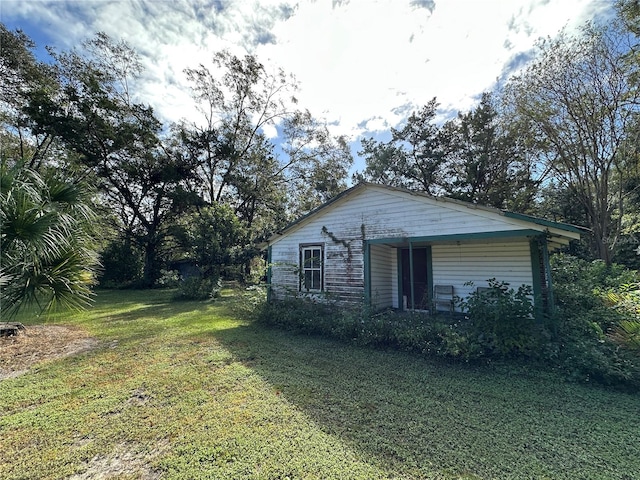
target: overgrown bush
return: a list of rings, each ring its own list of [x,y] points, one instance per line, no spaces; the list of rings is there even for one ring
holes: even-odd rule
[[[533,311],[529,297],[530,292],[525,286],[515,291],[502,282],[492,282],[497,291],[486,295],[474,295],[468,300],[459,302],[466,311],[465,315],[447,315],[433,316],[420,312],[398,312],[394,311],[372,312],[366,308],[346,307],[330,302],[321,302],[304,299],[290,299],[266,304],[259,317],[259,321],[298,332],[324,335],[362,345],[396,348],[427,355],[467,361],[483,358],[514,356],[529,354],[534,348]],[[500,318],[512,318],[508,326],[501,325]]]
[[[595,381],[609,385],[625,385],[636,389],[640,388],[640,357],[633,348],[635,334],[633,309],[637,307],[635,294],[628,293],[630,285],[637,285],[639,273],[614,264],[607,267],[602,261],[590,262],[566,255],[555,255],[551,258],[552,274],[557,310],[551,321],[553,335],[544,345],[544,359],[550,364],[565,371],[570,377],[586,381]]]
[[[602,330],[606,331],[615,325],[620,319],[619,312],[607,305],[603,298],[603,292],[618,291],[622,285],[636,284],[640,279],[637,271],[630,270],[621,265],[614,264],[607,266],[602,260],[588,261],[565,254],[556,254],[551,257],[551,271],[556,305],[561,311],[574,313],[598,324]]]
[[[220,295],[221,283],[220,279],[198,277],[194,276],[183,279],[179,284],[177,291],[174,297],[175,300],[202,300],[215,299]]]
[[[537,367],[561,371],[571,379],[640,389],[640,359],[635,348],[640,330],[620,305],[638,307],[626,297],[619,302],[611,305],[611,291],[620,291],[620,281],[633,280],[635,274],[617,266],[606,268],[599,262],[592,263],[563,256],[553,264],[559,270],[553,279],[557,288],[558,310],[542,324],[535,321],[531,289],[524,285],[515,290],[505,283],[491,279],[489,291],[472,293],[468,298],[457,300],[464,314],[430,316],[419,312],[372,312],[366,308],[345,307],[331,301],[316,301],[305,299],[291,299],[264,304],[257,316],[258,321],[302,333],[323,335],[357,344],[411,351],[422,355],[466,362],[505,359],[524,361]],[[609,303],[604,301],[602,285],[607,286]],[[624,326],[627,331],[615,330]]]
[[[468,330],[474,356],[535,356],[539,345],[539,330],[536,325],[532,300],[533,292],[530,286],[522,285],[516,290],[510,288],[508,283],[499,281],[494,278],[488,280],[489,288],[485,291],[475,291],[465,299],[458,299],[457,304],[464,313],[469,325]]]
[[[640,283],[629,284],[621,285],[618,290],[611,289],[601,294],[606,304],[617,311],[623,318],[612,328],[609,334],[609,338],[621,346],[634,352],[640,355]]]

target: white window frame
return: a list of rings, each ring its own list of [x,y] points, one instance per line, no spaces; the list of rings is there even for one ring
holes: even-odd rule
[[[299,290],[302,292],[320,292],[324,291],[324,244],[300,244],[300,281]],[[308,286],[306,281],[307,277],[307,272],[310,272],[312,286],[316,286],[313,280],[314,272],[319,272],[319,283],[318,288],[312,288]],[[319,251],[319,255],[314,255],[315,251]],[[306,252],[310,252],[310,257],[306,256]],[[318,262],[313,262],[317,258]]]

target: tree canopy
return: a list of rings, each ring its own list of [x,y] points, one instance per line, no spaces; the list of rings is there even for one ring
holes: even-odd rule
[[[71,180],[75,178],[93,186],[104,234],[100,248],[106,254],[127,253],[141,256],[140,261],[130,261],[131,271],[122,271],[123,283],[149,287],[156,285],[176,261],[191,261],[203,276],[219,275],[227,262],[242,264],[241,271],[249,275],[253,257],[260,253],[256,245],[298,215],[308,211],[344,189],[352,159],[347,140],[330,134],[327,126],[309,112],[297,108],[295,80],[281,71],[271,73],[251,54],[240,58],[224,50],[213,55],[211,67],[200,65],[184,71],[191,85],[194,101],[202,116],[169,125],[161,123],[150,105],[138,101],[134,87],[143,72],[139,56],[128,44],[99,32],[76,49],[60,52],[49,49],[50,62],[39,62],[32,53],[35,44],[22,31],[11,32],[2,26],[1,70],[7,80],[0,91],[4,165],[8,167],[20,165],[40,174],[52,168],[62,168]],[[268,134],[277,130],[283,140],[277,144]],[[208,252],[197,246],[215,240]],[[204,231],[208,221],[213,232]],[[118,283],[111,277],[108,284]]]
[[[615,24],[605,27],[586,25],[579,35],[574,36],[564,33],[555,39],[546,40],[540,44],[540,56],[524,72],[511,80],[507,88],[507,100],[514,110],[514,120],[525,126],[523,130],[537,147],[538,161],[544,164],[558,183],[574,192],[574,198],[584,209],[597,256],[610,264],[615,246],[620,236],[630,193],[627,188],[637,172],[638,116],[640,104],[640,90],[631,80],[638,72],[639,66],[625,61],[630,46],[628,35]]]

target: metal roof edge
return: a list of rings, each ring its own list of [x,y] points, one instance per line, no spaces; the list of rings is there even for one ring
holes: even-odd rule
[[[580,234],[590,232],[588,228],[565,223],[547,220],[542,218],[520,213],[517,213],[509,211],[501,211],[503,215],[507,217],[530,222],[543,226]]]

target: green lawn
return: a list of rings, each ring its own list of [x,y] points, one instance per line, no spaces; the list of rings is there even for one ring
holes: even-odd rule
[[[96,350],[38,365],[25,375],[0,382],[0,479],[162,478],[171,479],[341,479],[412,478],[439,479],[640,479],[640,397],[595,387],[569,384],[557,378],[516,369],[443,365],[403,353],[378,351],[263,328],[242,319],[242,301],[231,293],[214,303],[198,302],[170,303],[168,291],[136,292],[100,291],[95,307],[85,313],[55,315],[49,322],[83,326],[102,342]]]

